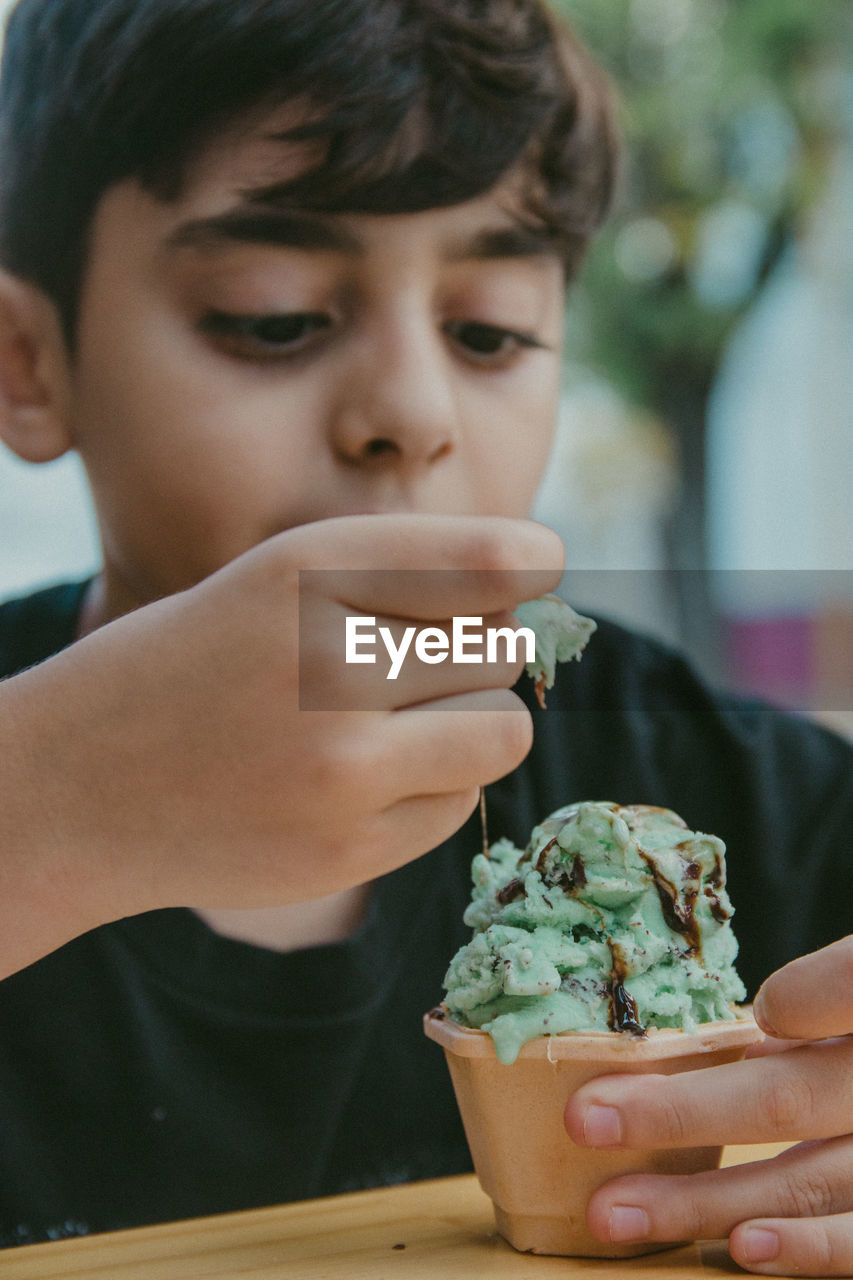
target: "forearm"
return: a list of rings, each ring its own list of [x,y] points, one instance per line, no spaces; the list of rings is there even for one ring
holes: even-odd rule
[[[48,664],[0,683],[0,978],[8,976],[108,918],[109,913],[93,891],[95,868],[86,864],[81,838],[82,809],[92,802],[97,783],[83,733],[74,733],[72,698],[63,672]],[[65,711],[57,716],[57,696]]]

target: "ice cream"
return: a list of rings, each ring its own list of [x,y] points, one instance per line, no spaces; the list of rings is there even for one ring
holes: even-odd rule
[[[607,1072],[671,1074],[735,1061],[762,1036],[751,1017],[733,1007],[745,991],[733,967],[737,947],[729,922],[733,911],[725,889],[724,843],[716,837],[689,830],[683,820],[668,809],[589,802],[560,809],[535,828],[524,852],[503,839],[473,860],[474,891],[464,918],[475,933],[449,964],[446,1001],[424,1017],[424,1032],[444,1048],[474,1165],[483,1188],[493,1200],[497,1230],[518,1250],[559,1255],[625,1257],[661,1248],[660,1243],[622,1244],[594,1238],[586,1222],[586,1209],[593,1191],[614,1177],[640,1172],[687,1175],[714,1168],[720,1160],[720,1147],[596,1150],[574,1146],[562,1121],[567,1099],[588,1080]]]
[[[505,839],[472,861],[473,895],[464,917],[475,933],[451,961],[445,980],[445,1011],[458,1024],[490,1033],[500,1063],[513,1063],[522,1045],[536,1038],[566,1032],[615,1032],[641,1038],[649,1028],[678,1028],[690,1034],[703,1024],[737,1019],[735,1004],[746,992],[734,968],[737,944],[729,922],[733,912],[725,887],[725,846],[718,837],[693,831],[672,810],[589,801],[558,810],[535,828],[524,852]]]
[[[533,679],[540,706],[545,707],[544,691],[553,687],[557,663],[580,659],[587,642],[596,629],[596,622],[578,613],[559,597],[551,594],[522,604],[515,609],[515,615],[521,624],[533,629],[536,639],[536,650],[534,660],[526,665],[527,674]]]

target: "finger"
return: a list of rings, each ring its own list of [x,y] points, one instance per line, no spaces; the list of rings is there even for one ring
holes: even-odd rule
[[[387,748],[387,766],[386,789],[393,801],[413,794],[437,794],[482,787],[502,777],[516,767],[531,749],[533,731],[530,713],[518,697],[509,690],[488,690],[450,697],[395,713],[391,718]]]
[[[853,1041],[846,1038],[799,1047],[780,1054],[671,1075],[606,1075],[588,1082],[569,1099],[564,1117],[569,1135],[578,1145],[591,1147],[670,1148],[828,1137],[853,1129]]]
[[[457,830],[478,804],[479,788],[511,771],[529,748],[533,737],[530,712],[512,692],[500,690],[448,699],[431,711],[415,707],[392,715],[354,712],[334,717],[337,726],[329,725],[305,788],[307,796],[326,793],[332,781],[339,801],[332,811],[315,815],[312,820],[317,838],[311,853],[316,878],[334,880],[339,887],[361,882],[425,853]],[[340,814],[347,814],[346,826],[341,828]]]
[[[325,841],[315,843],[310,850],[313,893],[307,897],[368,883],[414,860],[442,843],[462,827],[477,807],[479,799],[479,789],[473,788],[466,791],[448,792],[434,795],[408,796],[384,810],[354,817],[345,842]]]
[[[816,1040],[853,1032],[853,1003],[849,997],[853,978],[853,937],[846,937],[818,951],[794,960],[767,979],[756,996],[754,1007],[756,1020],[768,1034],[786,1038]]]
[[[493,612],[512,608],[523,600],[533,599],[557,586],[562,573],[565,552],[557,535],[536,522],[495,517],[432,516],[395,514],[337,518],[287,532],[289,556],[306,566],[300,574],[301,593],[314,590],[365,613],[379,613],[422,619]]]
[[[766,1160],[686,1176],[636,1175],[612,1180],[592,1196],[586,1213],[590,1229],[599,1239],[622,1243],[726,1237],[743,1220],[759,1217],[810,1218],[847,1211],[853,1203],[853,1139],[846,1137],[825,1142],[806,1143]]]
[[[363,855],[355,860],[354,884],[372,880],[437,847],[461,828],[477,807],[479,800],[479,790],[475,788],[466,791],[448,792],[440,795],[410,796],[398,802],[378,816],[374,826],[375,837],[364,846]]]
[[[456,696],[386,715],[348,713],[347,720],[357,716],[357,734],[351,725],[339,741],[332,732],[324,736],[324,750],[313,789],[319,792],[326,777],[334,777],[342,803],[360,820],[372,813],[379,814],[406,799],[474,792],[512,771],[531,748],[533,732],[531,714],[515,693],[505,690],[489,690]]]
[[[751,1272],[767,1275],[829,1277],[853,1275],[853,1212],[829,1217],[793,1220],[760,1219],[742,1223],[733,1230],[729,1243],[731,1257],[742,1267]]]

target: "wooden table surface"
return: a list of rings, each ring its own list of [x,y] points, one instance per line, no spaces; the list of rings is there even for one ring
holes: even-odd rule
[[[625,1261],[553,1258],[519,1254],[495,1234],[490,1203],[472,1175],[349,1194],[337,1197],[8,1250],[0,1258],[1,1280],[206,1280],[211,1277],[232,1280],[458,1280],[570,1280],[574,1276],[619,1278],[635,1274],[647,1280],[693,1280],[702,1277],[745,1274],[730,1261],[724,1242],[704,1242]],[[780,1146],[728,1148],[724,1160],[728,1164],[767,1157],[784,1148]]]

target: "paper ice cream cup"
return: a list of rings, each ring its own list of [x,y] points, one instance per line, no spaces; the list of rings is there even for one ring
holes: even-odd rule
[[[722,1147],[657,1150],[596,1150],[575,1146],[564,1129],[563,1116],[568,1098],[590,1078],[616,1072],[670,1074],[742,1059],[747,1047],[763,1039],[751,1015],[705,1025],[692,1035],[679,1030],[650,1029],[642,1039],[621,1033],[564,1033],[527,1042],[512,1065],[499,1063],[489,1034],[459,1026],[440,1008],[424,1016],[425,1033],[444,1048],[474,1166],[481,1185],[493,1201],[497,1231],[519,1251],[570,1256],[629,1257],[665,1248],[660,1243],[623,1245],[602,1242],[591,1235],[586,1224],[586,1208],[592,1194],[611,1178],[632,1173],[688,1174],[718,1167]]]

